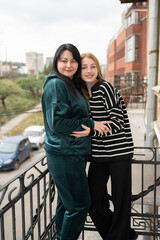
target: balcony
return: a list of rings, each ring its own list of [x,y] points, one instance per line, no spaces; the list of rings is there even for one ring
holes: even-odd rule
[[[25,240],[29,239],[36,240],[54,240],[56,232],[54,216],[55,216],[56,200],[56,189],[53,181],[48,171],[46,161],[46,157],[44,156],[18,176],[0,188],[0,240]],[[139,239],[149,239],[158,240],[160,236],[160,148],[154,148],[136,147],[134,151],[134,157],[132,160],[132,201],[131,220],[132,226],[139,234]],[[87,235],[93,234],[96,230],[91,220],[88,215],[84,228],[79,239],[84,240]]]

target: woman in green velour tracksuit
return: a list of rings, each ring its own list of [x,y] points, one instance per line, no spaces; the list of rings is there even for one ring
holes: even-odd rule
[[[95,122],[89,119],[88,112],[87,102],[77,90],[80,77],[81,65],[80,56],[79,52],[75,46],[71,44],[62,44],[57,50],[54,57],[52,71],[46,78],[42,100],[42,107],[46,134],[44,147],[46,152],[48,168],[57,188],[58,196],[55,220],[56,222],[56,235],[58,240],[77,240],[83,227],[90,204],[90,197],[87,179],[85,170],[86,164],[86,158],[91,150],[91,141],[90,136],[79,138],[70,135],[73,131],[82,131],[82,125],[85,125],[90,128],[102,132],[101,128],[106,129],[105,121],[103,122]]]

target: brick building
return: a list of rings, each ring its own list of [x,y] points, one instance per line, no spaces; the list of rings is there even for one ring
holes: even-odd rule
[[[141,3],[133,3],[132,5],[123,16],[123,22],[122,26],[120,30],[117,34],[110,42],[107,51],[107,68],[106,79],[113,84],[116,77],[127,77],[127,78],[131,77],[133,78],[139,76],[146,76],[147,68],[146,60],[147,38],[147,32],[146,34],[147,26],[147,5],[146,1]]]
[[[144,5],[148,5],[147,20],[147,27],[143,27],[146,25],[145,21],[141,21],[142,29],[142,35],[145,34],[147,35],[147,48],[146,46],[146,42],[144,46],[143,40],[140,46],[142,50],[139,55],[143,61],[146,54],[147,63],[141,66],[142,74],[145,70],[147,64],[147,71],[146,69],[147,77],[147,93],[146,116],[146,146],[148,147],[152,146],[156,146],[160,147],[160,40],[159,42],[160,36],[160,0],[118,0],[122,3],[133,3],[133,5],[137,4],[137,6],[143,4]],[[142,20],[146,17],[145,12],[142,16]],[[147,28],[147,34],[145,33]]]

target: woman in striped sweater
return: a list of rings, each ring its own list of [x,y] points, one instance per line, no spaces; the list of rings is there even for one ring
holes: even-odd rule
[[[96,57],[92,53],[81,54],[82,65],[81,76],[83,81],[84,81],[81,87],[82,91],[88,102],[90,118],[95,121],[108,121],[107,126],[109,130],[103,135],[96,131],[92,131],[92,152],[89,160],[91,161],[88,174],[88,178],[91,197],[91,207],[89,213],[99,233],[104,240],[125,240],[136,239],[137,236],[134,230],[130,229],[131,193],[131,161],[133,154],[133,141],[128,117],[124,101],[119,92],[108,82],[104,80],[101,72],[100,65]],[[110,209],[109,197],[106,185],[107,185],[110,176],[111,182],[111,193],[114,210],[112,212]],[[79,137],[87,135],[90,129],[84,126],[84,132],[73,132],[74,136]]]

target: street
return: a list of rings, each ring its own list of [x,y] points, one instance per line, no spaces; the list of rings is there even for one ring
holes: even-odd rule
[[[12,179],[16,176],[18,175],[27,168],[33,163],[35,162],[43,156],[45,155],[45,152],[43,146],[38,150],[32,150],[31,153],[31,157],[27,159],[23,162],[21,164],[19,168],[20,169],[14,170],[4,171],[0,171],[0,187],[1,187]]]

